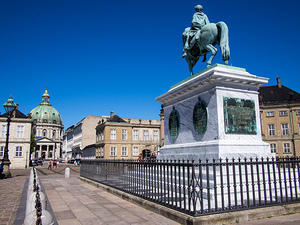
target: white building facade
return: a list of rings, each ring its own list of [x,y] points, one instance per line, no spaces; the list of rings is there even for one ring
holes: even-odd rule
[[[99,121],[105,120],[109,118],[108,116],[87,116],[76,124],[77,125],[72,125],[72,126],[65,130],[63,137],[63,158],[66,160],[80,158],[83,149],[87,146],[93,144],[95,144],[96,140],[96,126],[98,125]]]
[[[11,119],[9,133],[9,140],[8,151],[9,159],[11,163],[10,168],[13,169],[23,169],[29,165],[30,143],[32,123],[31,119],[22,113],[17,109],[16,109]],[[0,115],[0,160],[2,160],[4,153],[6,141],[7,127],[7,119],[6,114],[2,114],[4,115]]]

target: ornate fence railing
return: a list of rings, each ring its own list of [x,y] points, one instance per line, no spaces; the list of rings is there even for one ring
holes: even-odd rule
[[[81,176],[113,187],[123,191],[186,213],[192,215],[196,216],[262,207],[274,205],[298,202],[300,201],[300,158],[257,159],[217,160],[201,162],[187,161],[142,161],[120,160],[82,160],[80,171]]]

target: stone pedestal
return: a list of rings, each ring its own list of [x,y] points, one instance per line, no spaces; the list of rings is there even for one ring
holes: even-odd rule
[[[258,94],[258,90],[260,86],[268,82],[268,78],[260,77],[251,74],[242,68],[234,67],[217,64],[188,78],[170,88],[168,92],[155,99],[164,105],[165,121],[165,144],[160,151],[159,159],[177,160],[179,159],[190,160],[228,158],[272,157],[276,155],[271,153],[269,144],[262,141]]]

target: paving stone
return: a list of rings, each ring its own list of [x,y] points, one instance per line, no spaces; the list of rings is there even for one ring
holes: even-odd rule
[[[24,185],[29,175],[30,169],[13,169],[11,170],[12,178],[2,179],[0,179],[0,224],[3,225],[9,225],[13,224],[20,202]]]
[[[66,211],[55,212],[56,219],[59,220],[74,219],[75,219],[75,217],[72,211],[70,210],[64,210]]]
[[[65,220],[60,220],[58,221],[59,225],[81,225],[81,223],[76,219],[67,219]]]

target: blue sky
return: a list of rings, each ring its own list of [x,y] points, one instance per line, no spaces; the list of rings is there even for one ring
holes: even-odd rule
[[[300,2],[295,0],[214,0],[195,1],[183,0],[145,1],[129,0],[125,1],[77,0],[0,0],[0,70],[1,78],[0,103],[3,104],[11,94],[22,112],[28,113],[41,102],[41,96],[47,86],[52,105],[60,112],[66,128],[89,115],[109,115],[110,110],[123,117],[158,119],[160,105],[154,98],[164,93],[174,84],[189,76],[187,64],[181,57],[182,51],[181,35],[185,27],[190,26],[195,4],[202,4],[211,22],[225,21],[229,28],[231,56],[230,65],[246,68],[249,73],[270,78],[269,85],[276,85],[276,77],[280,75],[282,84],[300,92],[299,54],[300,50]],[[205,65],[198,62],[194,72],[204,69]],[[222,63],[220,52],[212,63]],[[0,112],[5,112],[1,106]]]

